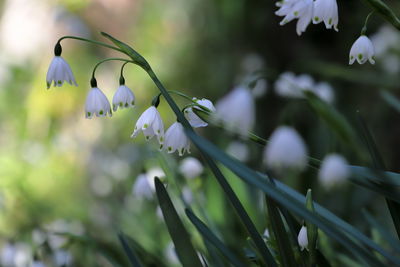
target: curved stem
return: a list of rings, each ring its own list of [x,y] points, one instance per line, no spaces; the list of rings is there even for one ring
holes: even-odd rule
[[[123,75],[124,67],[129,63],[134,63],[132,61],[128,61],[124,63],[123,64],[121,67],[120,76],[123,77],[125,77]]]
[[[125,52],[123,50],[108,44],[101,42],[88,39],[82,37],[70,36],[63,36],[56,42],[59,43],[65,39],[71,39],[78,40],[94,44],[109,48],[125,54]]]
[[[103,63],[109,61],[122,61],[126,62],[123,64],[129,63],[133,63],[132,61],[127,59],[121,58],[109,58],[102,60],[96,64],[93,70],[92,74],[92,78],[96,77],[95,76],[95,73],[98,67]]]
[[[361,31],[361,35],[365,35],[367,30],[367,26],[370,16],[375,12],[373,11],[369,13],[366,18],[365,21],[364,25]]]

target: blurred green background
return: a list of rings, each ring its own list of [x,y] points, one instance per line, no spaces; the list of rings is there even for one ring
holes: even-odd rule
[[[126,84],[134,91],[137,99],[134,109],[116,111],[112,118],[84,119],[84,105],[92,69],[99,60],[117,55],[111,51],[74,40],[63,40],[63,56],[71,65],[79,86],[46,89],[45,78],[47,68],[53,56],[53,46],[62,35],[74,35],[100,40],[100,31],[107,32],[131,45],[145,57],[168,89],[181,91],[193,97],[206,98],[215,102],[252,73],[265,77],[268,85],[267,93],[256,99],[256,124],[253,132],[266,138],[282,123],[288,123],[296,127],[308,144],[310,155],[319,159],[329,152],[343,153],[351,164],[369,164],[369,157],[358,158],[330,132],[303,100],[283,98],[274,93],[274,82],[283,71],[291,71],[297,74],[308,73],[317,81],[328,81],[334,89],[335,106],[357,128],[357,110],[363,116],[372,132],[390,171],[400,171],[399,113],[384,101],[380,94],[384,89],[398,95],[399,79],[399,49],[390,50],[391,65],[378,56],[376,65],[348,65],[348,54],[370,10],[362,1],[339,1],[339,32],[327,30],[321,25],[310,25],[302,36],[295,35],[295,22],[279,27],[280,18],[274,15],[274,1],[258,0],[74,0],[55,1],[34,0],[10,0],[0,2],[0,237],[3,258],[12,248],[22,255],[15,266],[21,266],[35,258],[51,266],[57,266],[53,257],[61,250],[72,266],[110,266],[113,260],[126,261],[115,234],[121,229],[158,258],[168,258],[167,266],[177,263],[167,251],[170,241],[166,228],[157,214],[156,199],[140,199],[131,193],[134,181],[140,173],[161,167],[176,178],[166,178],[178,206],[182,209],[179,193],[182,186],[189,186],[198,205],[205,207],[205,216],[235,250],[246,242],[246,234],[208,170],[196,179],[186,180],[176,171],[181,157],[158,152],[155,141],[146,143],[142,136],[131,140],[130,135],[138,117],[149,105],[157,90],[145,73],[136,66],[128,66],[125,71]],[[316,200],[363,230],[364,220],[360,215],[360,208],[367,208],[385,222],[388,218],[383,199],[349,184],[328,191],[318,185],[315,171],[309,170],[293,184],[303,194],[307,188],[313,188]],[[255,192],[226,171],[228,178],[261,232],[267,226],[260,192]],[[97,73],[98,85],[110,99],[118,86],[120,63],[111,62],[101,66]],[[198,131],[224,150],[236,138],[213,126]],[[246,142],[250,155],[245,163],[261,171],[262,146]],[[176,117],[162,99],[160,109],[166,128]],[[377,16],[373,16],[368,27],[368,35],[376,33],[385,22]],[[345,255],[341,258],[327,254],[339,265],[349,261]],[[51,234],[55,232],[69,232],[70,236]],[[193,147],[192,156],[199,158],[198,152]],[[194,238],[200,243],[199,235]]]

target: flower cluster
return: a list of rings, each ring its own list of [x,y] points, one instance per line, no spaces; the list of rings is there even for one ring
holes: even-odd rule
[[[291,72],[283,72],[276,81],[274,85],[275,92],[279,95],[284,97],[295,98],[303,98],[304,96],[303,92],[307,91],[311,91],[321,99],[328,103],[334,103],[335,95],[333,89],[329,83],[325,82],[320,82],[316,83],[310,75],[306,74],[302,74],[297,76]]]
[[[301,35],[307,28],[311,21],[315,24],[323,22],[328,30],[332,28],[338,31],[337,24],[338,26],[338,9],[336,1],[337,0],[281,0],[276,3],[276,6],[280,8],[275,12],[276,15],[284,17],[280,24],[280,25],[284,25],[293,20],[298,19],[296,27],[296,31],[298,35]]]

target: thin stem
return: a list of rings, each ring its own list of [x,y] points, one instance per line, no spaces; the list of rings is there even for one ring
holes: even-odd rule
[[[123,50],[108,44],[101,42],[88,39],[80,37],[72,36],[64,36],[60,38],[57,43],[60,43],[62,40],[67,39],[73,39],[82,41],[98,45],[109,48],[122,53],[126,54]]]
[[[134,63],[131,60],[122,58],[108,58],[103,60],[102,60],[96,64],[93,70],[92,74],[92,78],[96,77],[95,76],[95,73],[97,69],[102,63],[110,61],[122,61],[126,62],[123,64],[130,63]]]
[[[127,65],[129,63],[133,63],[133,61],[128,61],[124,63],[123,64],[121,67],[120,76],[123,77],[123,73],[125,65]]]
[[[370,12],[367,16],[365,20],[364,25],[361,31],[361,35],[366,35],[367,27],[368,22],[370,17],[374,12],[373,10],[372,12]]]

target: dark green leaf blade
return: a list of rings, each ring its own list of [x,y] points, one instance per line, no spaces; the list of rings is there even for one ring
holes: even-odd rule
[[[168,194],[164,186],[160,180],[156,176],[155,181],[156,194],[169,232],[176,249],[177,255],[183,266],[192,267],[203,267],[192,244],[189,235],[186,230],[178,215]]]
[[[186,208],[185,212],[189,219],[200,233],[201,233],[203,237],[216,247],[229,261],[232,265],[240,267],[245,266],[244,264],[240,262],[238,258],[214,235],[210,230],[193,212]]]
[[[133,267],[142,267],[142,265],[132,249],[130,247],[126,240],[124,235],[123,232],[119,232],[118,235],[119,240],[130,262]]]
[[[316,225],[306,221],[307,233],[308,241],[308,245],[310,257],[310,260],[311,266],[315,266],[317,257],[317,251],[316,253],[317,243],[318,233],[318,229]],[[315,212],[315,209],[313,204],[312,193],[311,189],[308,189],[306,196],[306,206],[308,210],[313,213]]]

